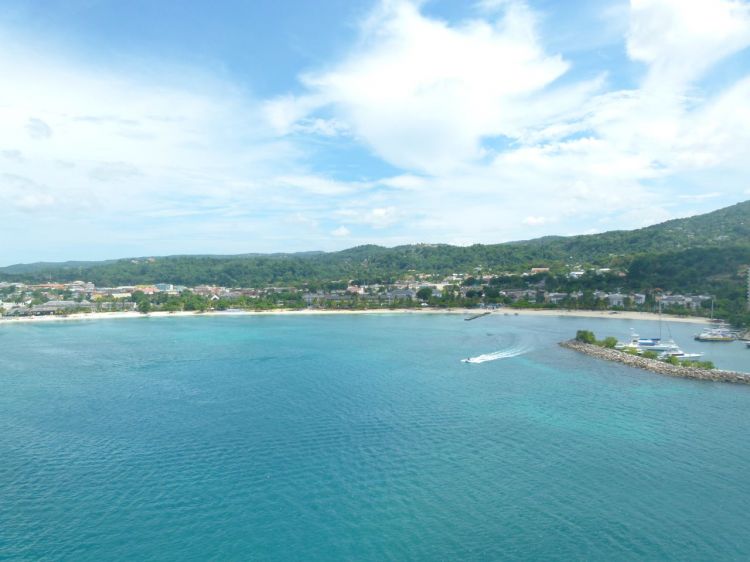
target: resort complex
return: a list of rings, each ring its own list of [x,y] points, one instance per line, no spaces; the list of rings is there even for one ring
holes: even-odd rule
[[[672,294],[660,290],[642,293],[610,292],[601,290],[549,291],[545,289],[545,272],[537,271],[526,275],[495,277],[478,277],[456,274],[439,281],[427,281],[428,275],[386,284],[357,284],[353,282],[332,282],[316,290],[303,286],[245,288],[204,285],[190,287],[168,283],[98,287],[91,282],[51,283],[35,284],[0,282],[0,313],[7,317],[54,315],[75,313],[129,311],[225,310],[229,308],[254,309],[258,310],[314,308],[325,309],[345,309],[430,307],[445,308],[496,308],[500,307],[566,309],[655,311],[660,308],[674,314],[710,316],[713,296]],[[515,287],[505,288],[501,285],[515,283]]]

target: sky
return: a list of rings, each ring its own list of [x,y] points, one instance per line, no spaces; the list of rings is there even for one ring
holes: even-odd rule
[[[204,2],[184,0],[2,0],[0,16],[0,266],[20,262],[104,259],[133,256],[337,250],[363,244],[445,243],[463,245],[634,228],[717,209],[750,198],[750,2],[743,0],[476,0],[275,0]]]

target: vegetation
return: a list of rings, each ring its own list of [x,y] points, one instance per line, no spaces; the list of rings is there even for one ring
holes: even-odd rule
[[[617,344],[617,339],[611,336],[610,336],[605,338],[605,339],[601,341],[601,345],[606,348],[613,349]]]
[[[581,292],[581,298],[562,302],[560,306],[594,309],[606,307],[606,303],[594,299],[593,290],[647,293],[650,306],[658,290],[715,295],[715,314],[739,326],[750,326],[750,316],[745,307],[745,272],[750,264],[750,200],[709,214],[671,221],[637,230],[568,237],[545,237],[540,239],[492,245],[455,246],[418,244],[388,248],[372,245],[360,246],[339,252],[224,256],[176,256],[97,262],[79,262],[27,264],[0,268],[0,281],[37,283],[53,279],[62,282],[84,279],[104,287],[165,282],[190,286],[209,284],[230,287],[293,287],[310,291],[344,289],[350,281],[359,284],[386,284],[421,273],[442,278],[453,273],[473,273],[459,282],[467,292],[465,298],[459,294],[460,286],[446,287],[439,299],[423,290],[417,298],[436,306],[472,305],[482,302],[489,304],[511,304],[511,300],[500,295],[500,290],[525,288],[559,292]],[[513,303],[516,307],[541,306],[539,293]],[[592,271],[572,280],[568,274],[574,268],[586,270],[594,267],[611,271],[598,274]],[[158,303],[162,307],[201,307],[199,301]],[[540,265],[551,271],[523,277],[518,275]],[[632,307],[632,302],[624,302],[624,308]]]
[[[586,330],[578,330],[576,334],[575,340],[583,343],[590,344],[596,344],[597,340],[593,332]]]
[[[416,294],[417,298],[423,301],[428,301],[432,295],[433,293],[432,289],[428,287],[424,287],[419,289]]]
[[[607,337],[603,340],[597,340],[595,335],[592,331],[584,330],[578,330],[576,334],[575,340],[581,342],[611,349],[615,347],[617,343],[617,339],[613,337]]]
[[[715,364],[711,361],[700,361],[684,360],[680,360],[679,363],[681,366],[688,367],[692,367],[710,370],[715,369]]]
[[[543,264],[555,271],[567,264],[590,264],[627,269],[639,279],[631,285],[652,285],[661,279],[676,280],[674,289],[701,288],[703,284],[698,269],[710,277],[730,273],[722,264],[726,257],[734,265],[750,263],[750,200],[709,214],[675,220],[633,231],[613,231],[600,234],[565,237],[547,237],[521,242],[463,247],[421,244],[388,248],[372,245],[359,246],[341,252],[226,256],[178,256],[98,262],[68,262],[64,264],[29,264],[0,268],[0,274],[7,279],[45,280],[50,278],[67,281],[84,278],[102,286],[136,283],[167,282],[188,285],[211,283],[227,286],[254,286],[302,282],[319,284],[334,280],[357,279],[365,283],[384,282],[411,271],[439,274],[473,271],[522,271],[532,266]],[[722,249],[722,256],[713,256],[712,252],[694,252],[705,248]],[[672,256],[666,262],[657,256]]]

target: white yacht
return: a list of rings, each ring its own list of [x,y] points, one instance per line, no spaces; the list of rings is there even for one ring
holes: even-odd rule
[[[680,349],[672,339],[664,341],[660,338],[641,338],[636,332],[631,332],[631,336],[630,341],[626,343],[620,342],[614,347],[617,349],[626,350],[630,349],[640,353],[644,351],[665,352]]]
[[[683,351],[679,348],[675,350],[662,352],[659,356],[660,359],[665,359],[671,356],[675,357],[682,360],[693,360],[701,358],[704,355],[701,353],[687,353]]]
[[[632,331],[630,341],[618,343],[614,348],[625,351],[633,351],[639,354],[649,351],[655,352],[663,359],[670,356],[674,356],[680,359],[696,359],[702,357],[702,353],[686,353],[675,343],[673,339],[663,340],[660,338],[642,338]]]
[[[695,336],[695,340],[703,342],[730,342],[737,339],[736,334],[725,327],[720,327],[716,328],[711,328],[707,329]]]

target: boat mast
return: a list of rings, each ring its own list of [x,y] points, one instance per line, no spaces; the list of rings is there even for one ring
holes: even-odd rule
[[[659,300],[659,337],[660,341],[662,337],[662,302],[663,301]]]

